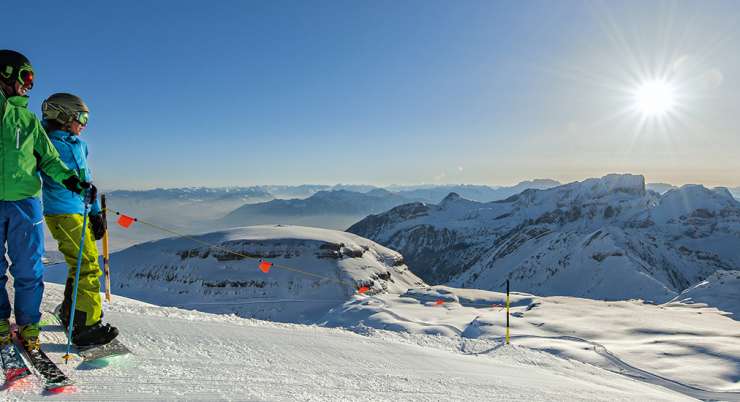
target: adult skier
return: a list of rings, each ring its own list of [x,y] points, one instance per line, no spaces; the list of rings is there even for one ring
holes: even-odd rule
[[[69,268],[60,315],[66,328],[69,324],[70,310],[72,302],[77,261],[82,230],[86,230],[85,239],[80,270],[72,336],[72,343],[79,347],[107,344],[118,335],[118,329],[108,324],[102,325],[102,303],[99,278],[101,273],[95,240],[101,239],[107,229],[97,198],[93,202],[88,218],[90,226],[82,228],[85,209],[82,196],[44,177],[43,186],[43,199],[44,215],[51,233],[58,244],[59,251],[64,255]],[[55,93],[42,103],[43,124],[52,143],[59,153],[63,162],[72,168],[84,181],[92,181],[92,175],[87,163],[88,149],[87,144],[80,137],[88,122],[89,110],[84,101],[78,96],[67,93]]]
[[[41,189],[41,182],[38,171],[44,172],[51,181],[59,183],[71,192],[79,194],[88,189],[94,190],[90,183],[82,182],[73,170],[69,169],[59,158],[59,154],[49,140],[38,119],[28,108],[28,94],[34,83],[34,71],[28,59],[20,53],[10,50],[0,50],[0,100],[2,104],[0,127],[0,256],[8,255],[10,262],[10,272],[14,278],[15,298],[14,302],[16,323],[20,328],[20,334],[28,350],[39,350],[39,337],[40,306],[44,290],[42,257],[44,253],[44,236],[41,203],[38,197]],[[0,257],[0,347],[11,342],[9,320],[11,312],[11,306],[6,288],[8,264],[5,257]]]

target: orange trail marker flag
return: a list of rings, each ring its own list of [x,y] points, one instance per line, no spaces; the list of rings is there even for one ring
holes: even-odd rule
[[[268,274],[271,267],[273,264],[270,262],[265,261],[261,261],[259,265],[259,269],[263,272]]]
[[[369,289],[369,287],[363,286],[364,287],[360,287],[358,290],[359,293],[362,294],[366,293]]]
[[[135,220],[135,218],[122,214],[121,214],[117,222],[119,225],[125,228],[129,228],[131,225]]]
[[[444,301],[441,299],[437,299],[435,303],[435,305],[440,305],[444,304]]]

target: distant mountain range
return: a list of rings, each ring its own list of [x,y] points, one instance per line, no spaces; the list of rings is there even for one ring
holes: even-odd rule
[[[658,301],[667,301],[719,270],[738,270],[740,266],[740,204],[725,188],[708,189],[697,185],[689,185],[660,194],[647,190],[643,176],[609,175],[601,178],[572,183],[544,190],[527,190],[503,200],[485,203],[467,200],[453,192],[437,205],[414,203],[399,206],[383,214],[372,215],[350,227],[348,231],[370,239],[402,253],[411,269],[428,283],[496,290],[500,290],[507,279],[512,280],[518,290],[544,295],[568,295],[581,297],[610,299],[643,298]]]
[[[381,189],[375,189],[365,193],[355,192],[346,190],[320,191],[305,199],[292,199],[288,200],[278,199],[262,203],[243,205],[225,216],[221,221],[222,226],[234,227],[267,224],[287,224],[311,226],[344,230],[352,224],[370,214],[382,212],[399,205],[414,201],[413,199],[400,194]]]
[[[503,199],[512,195],[528,189],[545,189],[561,185],[558,181],[547,179],[538,179],[530,181],[523,181],[516,185],[508,187],[493,187],[478,185],[447,185],[427,187],[397,187],[396,191],[400,194],[410,199],[414,198],[433,203],[438,203],[449,194],[454,192],[464,198],[481,202],[488,202]]]
[[[466,199],[482,202],[500,200],[527,189],[546,189],[560,184],[556,180],[540,179],[520,183],[509,187],[496,187],[477,185],[454,185],[390,186],[384,189],[368,185],[302,185],[296,186],[274,185],[246,187],[212,188],[199,187],[195,188],[158,189],[139,191],[120,190],[107,193],[110,208],[185,233],[199,233],[239,226],[257,224],[295,224],[343,230],[370,214],[377,214],[397,206],[412,202],[438,203],[453,191]],[[170,235],[142,225],[133,230],[125,230],[111,224],[111,240],[114,251],[144,241],[159,239]],[[647,188],[662,193],[674,187],[668,184],[648,184]]]
[[[272,195],[259,187],[237,188],[201,188],[158,189],[141,191],[118,190],[106,193],[108,208],[150,222],[181,232],[188,233],[216,230],[220,227],[214,227],[214,221],[244,204],[268,201],[274,199]],[[162,232],[145,225],[139,225],[131,229],[124,229],[111,222],[109,226],[112,250],[118,250],[140,242],[170,237],[171,233]]]
[[[383,212],[400,205],[412,202],[440,202],[451,190],[463,192],[476,199],[487,200],[504,198],[528,188],[547,188],[559,184],[551,180],[535,180],[521,183],[515,186],[495,188],[484,186],[462,185],[404,189],[394,192],[379,188],[372,189],[366,192],[359,192],[342,189],[329,191],[320,191],[305,199],[294,199],[286,200],[278,199],[262,203],[244,205],[225,216],[221,221],[221,225],[230,227],[266,224],[285,224],[302,225],[344,230],[366,216]]]

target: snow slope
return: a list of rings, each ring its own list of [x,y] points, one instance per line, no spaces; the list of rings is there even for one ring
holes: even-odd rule
[[[512,344],[587,363],[673,389],[694,397],[705,399],[740,400],[740,322],[731,319],[715,308],[674,302],[663,305],[652,305],[633,300],[608,302],[568,297],[540,297],[522,293],[512,293],[511,328]],[[414,289],[401,295],[379,295],[356,299],[329,313],[324,319],[323,325],[363,329],[367,327],[419,334],[437,335],[457,340],[477,350],[486,346],[476,346],[478,342],[501,341],[505,333],[505,293],[435,286],[427,289]]]
[[[261,226],[218,232],[189,239],[169,239],[137,246],[112,255],[113,290],[160,305],[177,306],[208,312],[233,313],[243,317],[259,317],[295,323],[307,323],[336,328],[348,328],[359,333],[373,335],[377,329],[400,332],[392,337],[429,340],[455,345],[463,352],[494,350],[500,343],[504,331],[503,294],[480,290],[427,286],[407,269],[399,254],[367,240],[347,233],[306,227]],[[713,399],[735,398],[740,390],[740,323],[715,308],[682,300],[658,306],[637,301],[607,302],[567,297],[541,297],[521,293],[513,295],[512,334],[521,354],[535,350],[590,364],[680,392],[688,396]],[[292,269],[282,270],[276,266],[267,274],[258,270],[256,261],[225,253],[221,246],[254,256],[261,256]],[[710,295],[724,289],[729,294],[737,290],[731,277],[718,280]],[[47,278],[63,282],[66,268],[49,267]],[[371,288],[365,295],[358,295],[354,290],[361,284]],[[706,296],[698,291],[690,296],[699,300]],[[217,246],[200,245],[196,241],[212,243]]]
[[[77,360],[60,367],[78,382],[77,393],[52,397],[65,400],[161,400],[358,401],[519,400],[566,401],[668,401],[691,400],[682,394],[550,354],[516,346],[502,346],[497,342],[479,342],[473,351],[455,339],[367,330],[363,335],[339,329],[275,323],[154,306],[116,296],[113,303],[106,307],[106,317],[122,329],[121,339],[135,351],[137,355],[115,360],[107,367],[81,366]],[[42,395],[39,385],[32,380],[0,391],[3,401],[48,400],[49,396]],[[63,353],[62,334],[46,326],[43,346],[58,363]],[[62,286],[51,284],[46,289],[44,307],[50,308],[61,300]]]
[[[486,203],[473,202],[452,193],[438,205],[415,203],[397,207],[383,214],[370,216],[347,230],[370,239],[402,253],[411,269],[428,283],[493,290],[500,290],[507,279],[514,281],[518,289],[540,295],[567,295],[587,298],[616,300],[635,298],[665,302],[719,270],[740,269],[740,204],[723,188],[708,189],[701,186],[689,185],[660,194],[646,190],[643,176],[614,174],[543,190],[528,190],[502,201]]]
[[[740,271],[729,271],[719,270],[700,283],[684,291],[671,301],[687,304],[701,303],[709,306],[713,306],[723,311],[732,313],[735,318],[740,320]]]

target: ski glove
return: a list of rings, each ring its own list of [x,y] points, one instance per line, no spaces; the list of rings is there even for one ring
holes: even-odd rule
[[[107,223],[104,218],[102,213],[95,213],[97,214],[89,213],[89,219],[91,226],[93,235],[95,240],[99,240],[103,238],[104,235],[107,230]]]
[[[80,181],[79,177],[75,176],[72,176],[62,181],[62,183],[68,190],[82,195],[84,190],[91,188],[92,184],[88,182],[84,182]]]

